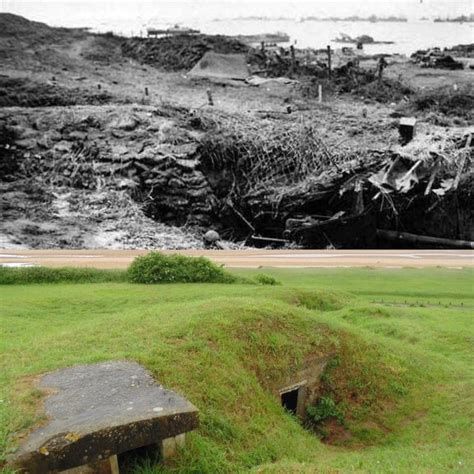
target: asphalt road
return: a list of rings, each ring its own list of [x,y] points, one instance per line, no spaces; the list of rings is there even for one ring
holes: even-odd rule
[[[291,250],[242,250],[230,251],[208,250],[189,250],[185,251],[168,251],[164,253],[178,253],[191,256],[205,256],[220,264],[230,267],[241,267],[252,268],[265,267],[298,268],[376,267],[385,268],[422,267],[434,267],[457,268],[474,267],[474,252],[469,250]],[[146,250],[4,250],[0,250],[0,265],[9,266],[15,266],[38,265],[56,267],[67,266],[105,268],[126,268],[136,256],[146,254]]]

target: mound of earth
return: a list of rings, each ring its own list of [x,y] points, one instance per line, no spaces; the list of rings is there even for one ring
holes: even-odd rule
[[[8,13],[0,13],[0,37],[7,37],[14,36],[21,37],[30,36],[43,37],[50,36],[53,32],[55,30],[44,23],[32,21],[20,16]]]
[[[133,38],[128,40],[124,40],[122,47],[122,51],[125,56],[131,57],[141,62],[149,64],[169,71],[188,70],[195,66],[207,51],[211,51],[222,54],[227,54],[248,53],[249,47],[238,41],[232,38],[218,35],[214,36],[206,35],[177,35],[177,36],[154,39]]]
[[[68,34],[85,31],[80,29],[55,28],[43,23],[29,20],[21,16],[9,13],[0,13],[0,38],[10,38],[43,40],[52,39]]]
[[[4,172],[0,178],[2,218],[0,224],[0,237],[12,244],[45,248],[202,248],[202,229],[209,225],[215,206],[211,189],[193,156],[197,146],[198,130],[175,121],[182,120],[178,110],[156,110],[152,108],[111,105],[99,107],[85,106],[67,110],[55,107],[25,109],[12,118],[7,109],[0,113],[0,129],[3,138],[0,142],[0,171]],[[168,118],[169,113],[175,116],[174,122]]]

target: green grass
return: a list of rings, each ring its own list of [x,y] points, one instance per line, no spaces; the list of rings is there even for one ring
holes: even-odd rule
[[[469,270],[387,270],[359,269],[307,270],[264,270],[284,284],[277,286],[206,284],[142,285],[121,282],[0,285],[0,449],[4,456],[14,449],[16,434],[32,426],[41,417],[36,411],[39,393],[27,383],[30,376],[61,367],[113,359],[131,359],[143,364],[166,386],[183,394],[201,410],[201,427],[189,436],[187,446],[173,463],[162,467],[149,458],[136,468],[136,472],[361,472],[474,472],[473,414],[474,400],[473,358],[474,326],[473,272]],[[343,414],[350,438],[328,447],[283,410],[268,388],[272,381],[298,367],[306,355],[336,354],[338,362],[325,375],[321,390],[337,403],[337,412]],[[239,270],[236,275],[253,279],[255,271]]]
[[[44,283],[94,283],[117,282],[124,282],[128,281],[127,271],[121,270],[103,270],[91,268],[75,268],[67,267],[55,268],[39,267],[22,267],[16,268],[0,267],[0,285],[10,285]]]

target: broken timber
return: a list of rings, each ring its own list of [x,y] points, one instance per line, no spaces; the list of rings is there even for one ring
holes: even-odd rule
[[[410,233],[377,229],[377,237],[383,240],[405,242],[412,244],[416,244],[433,245],[445,248],[462,249],[474,249],[474,241],[457,240],[412,234]]]

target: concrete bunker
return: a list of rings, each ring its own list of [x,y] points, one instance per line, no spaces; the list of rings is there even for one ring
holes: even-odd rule
[[[282,378],[278,379],[271,383],[271,390],[280,403],[283,409],[297,417],[303,422],[306,417],[306,408],[316,402],[320,391],[320,380],[328,362],[332,356],[318,356],[305,359],[300,366],[295,368]]]
[[[299,417],[304,417],[305,409],[304,400],[305,402],[305,389],[306,381],[294,386],[284,388],[280,390],[281,405],[286,410],[293,415],[297,415]]]
[[[96,364],[75,366],[43,375],[37,384],[38,388],[47,391],[44,405],[47,422],[30,434],[8,461],[12,468],[32,474],[43,474],[48,472],[91,473],[118,473],[120,455],[142,448],[153,447],[159,451],[161,460],[170,459],[185,442],[185,434],[199,426],[198,409],[181,396],[159,385],[145,368],[134,362],[122,361],[112,361]]]

